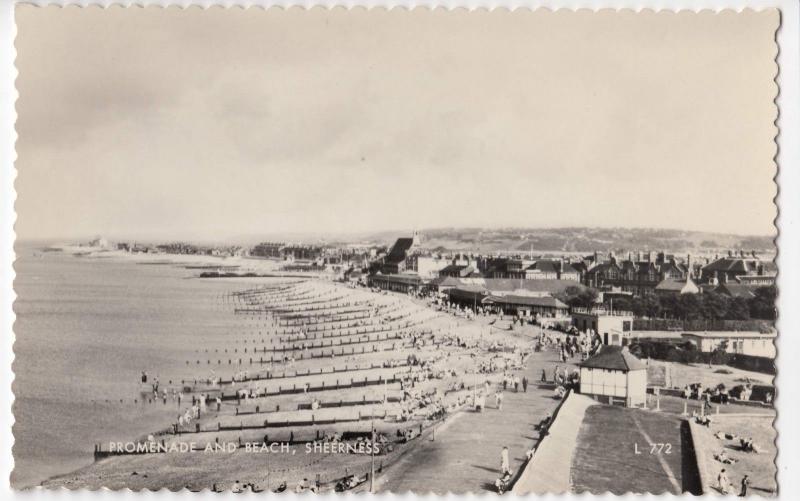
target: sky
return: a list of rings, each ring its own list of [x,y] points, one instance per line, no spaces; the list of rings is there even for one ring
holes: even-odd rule
[[[346,233],[433,227],[551,227],[574,226],[653,227],[759,235],[774,235],[776,83],[774,35],[780,20],[776,10],[712,13],[481,11],[272,9],[50,8],[17,7],[17,234],[20,240],[93,236],[205,239],[292,232]]]

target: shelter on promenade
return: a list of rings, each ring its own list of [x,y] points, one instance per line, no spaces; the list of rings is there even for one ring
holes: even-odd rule
[[[646,401],[647,375],[647,366],[628,351],[627,347],[608,345],[602,345],[598,353],[580,364],[580,393],[591,397],[604,403],[613,404],[621,404],[627,407],[645,406]]]
[[[417,291],[422,287],[423,281],[418,275],[412,274],[377,274],[368,276],[368,285],[371,287],[376,287],[384,290],[407,293],[410,291]]]
[[[482,303],[484,307],[489,306],[493,306],[499,309],[504,313],[527,317],[530,316],[537,316],[549,318],[563,318],[568,316],[569,307],[558,299],[553,297],[546,297],[530,296],[509,294],[500,296],[496,295],[489,295],[483,298]]]

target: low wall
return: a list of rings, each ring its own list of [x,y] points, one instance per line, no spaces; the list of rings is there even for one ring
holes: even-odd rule
[[[514,485],[512,492],[517,495],[534,494],[560,494],[569,492],[571,488],[570,481],[572,458],[580,428],[587,408],[598,403],[586,396],[570,392],[559,408],[548,430],[547,434],[540,442],[533,456]]]
[[[689,436],[692,443],[692,448],[694,452],[694,459],[700,480],[700,495],[710,492],[709,490],[712,484],[712,479],[707,470],[705,452],[706,446],[703,441],[698,439],[699,425],[690,419],[688,420],[689,432]]]

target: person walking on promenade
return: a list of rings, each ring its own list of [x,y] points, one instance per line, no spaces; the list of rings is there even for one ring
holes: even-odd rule
[[[750,482],[748,475],[745,474],[741,481],[741,487],[739,495],[739,497],[743,497],[747,496],[748,489]]]
[[[509,454],[508,447],[504,446],[501,452],[501,474],[503,475],[511,473],[509,462]]]
[[[519,377],[518,376],[514,376],[513,379],[514,388],[515,392],[518,392],[520,383]]]
[[[543,367],[542,369],[541,376],[541,381],[542,383],[546,383],[547,382],[546,371]]]
[[[523,392],[527,392],[528,382],[528,380],[526,376],[522,379]]]
[[[730,490],[731,485],[729,480],[725,469],[723,468],[718,475],[717,479],[719,491],[723,494],[728,494]]]

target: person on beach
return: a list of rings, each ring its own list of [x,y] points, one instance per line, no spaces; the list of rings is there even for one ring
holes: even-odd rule
[[[740,485],[741,485],[739,496],[739,497],[743,497],[747,496],[747,493],[750,482],[749,478],[747,474],[745,474],[741,481]]]
[[[723,494],[727,494],[730,492],[730,488],[731,484],[725,469],[723,468],[718,475],[717,479],[718,487],[719,491]]]
[[[504,446],[501,452],[501,473],[504,475],[511,473],[509,461],[509,451],[507,446]]]

